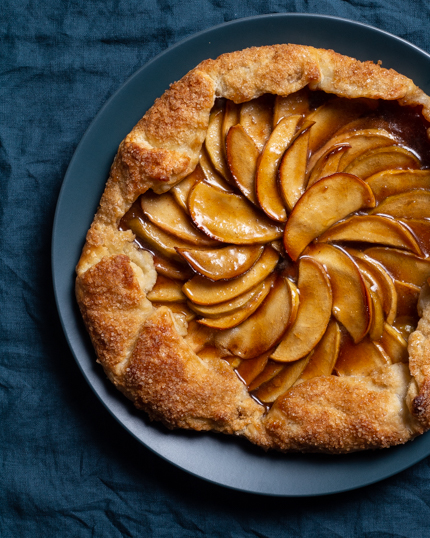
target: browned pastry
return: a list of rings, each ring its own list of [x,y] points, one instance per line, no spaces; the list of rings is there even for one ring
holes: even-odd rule
[[[430,276],[430,149],[427,130],[430,124],[430,98],[404,76],[368,61],[363,63],[328,50],[296,45],[278,45],[243,50],[202,62],[161,96],[121,144],[77,267],[76,296],[99,361],[110,380],[141,409],[170,428],[185,428],[241,435],[267,450],[339,453],[386,447],[406,442],[430,428],[430,297],[427,280]]]

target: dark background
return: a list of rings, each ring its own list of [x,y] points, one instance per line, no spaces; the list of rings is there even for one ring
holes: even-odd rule
[[[385,481],[350,493],[304,499],[273,498],[237,492],[213,485],[180,471],[142,446],[111,417],[85,382],[67,346],[57,314],[52,288],[51,265],[51,233],[57,197],[69,162],[83,134],[104,103],[127,78],[157,54],[182,39],[206,28],[242,17],[283,12],[316,13],[339,16],[366,23],[395,34],[430,52],[430,4],[424,1],[343,1],[171,0],[108,0],[104,1],[62,0],[2,0],[0,8],[0,447],[0,537],[55,536],[70,537],[173,536],[271,537],[296,536],[385,538],[390,537],[427,537],[430,533],[430,472],[428,459]]]

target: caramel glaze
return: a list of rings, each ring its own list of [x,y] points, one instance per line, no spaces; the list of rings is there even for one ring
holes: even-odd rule
[[[402,107],[396,102],[380,101],[377,107],[370,111],[364,116],[366,128],[382,128],[392,133],[399,141],[401,145],[413,151],[421,160],[423,168],[430,168],[430,147],[426,132],[430,125],[421,114],[420,108]],[[146,250],[152,254],[157,271],[161,274],[166,263],[170,266],[178,269],[178,275],[185,274],[189,279],[196,273],[188,264],[173,260],[168,260],[142,238],[136,236],[135,241],[139,248]],[[279,249],[281,256],[276,270],[294,282],[297,282],[297,265],[289,258],[281,245]],[[393,324],[405,338],[415,329],[419,318],[417,312],[410,312],[409,315],[396,318]],[[124,231],[130,229],[129,222],[133,219],[144,219],[139,198],[119,222],[119,230]],[[309,102],[310,110],[314,109],[335,97],[320,91],[310,92]],[[240,375],[240,370],[236,365],[235,370],[239,378],[248,387],[251,397],[268,411],[272,404],[261,402],[255,395],[255,379],[249,383]],[[348,246],[363,251],[364,245],[348,243]],[[342,340],[348,337],[345,330],[342,326]],[[232,364],[231,357],[225,357],[228,363]],[[334,370],[331,375],[336,375]],[[269,359],[269,363],[275,362]]]

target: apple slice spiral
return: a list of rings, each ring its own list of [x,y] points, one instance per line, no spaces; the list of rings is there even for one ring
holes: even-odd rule
[[[189,334],[205,325],[206,342],[196,349],[198,354],[217,353],[228,360],[255,399],[269,406],[292,387],[323,375],[364,375],[387,364],[407,361],[407,336],[417,324],[417,299],[430,276],[430,157],[414,148],[414,138],[401,138],[401,129],[386,119],[401,105],[336,98],[305,88],[287,97],[264,96],[244,104],[218,100],[210,117],[208,133],[197,168],[167,193],[159,195],[152,192],[143,193],[121,221],[120,229],[131,229],[140,247],[152,252],[159,279],[148,297],[156,307],[167,303],[176,317],[189,320]],[[413,123],[404,132],[422,131],[426,126]],[[403,121],[414,122],[415,115],[402,113]]]

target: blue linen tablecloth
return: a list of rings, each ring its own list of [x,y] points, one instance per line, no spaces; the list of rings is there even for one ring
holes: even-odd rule
[[[285,1],[153,0],[69,0],[2,0],[0,11],[0,378],[0,536],[118,537],[123,536],[190,536],[273,537],[283,536],[356,537],[427,537],[430,533],[430,477],[429,458],[383,482],[352,492],[324,497],[297,500],[265,497],[229,490],[203,481],[172,466],[141,445],[112,418],[86,384],[70,352],[59,321],[53,296],[50,263],[51,233],[56,202],[66,169],[81,137],[106,100],[134,72],[161,51],[196,32],[238,18],[268,13],[296,12],[335,15],[370,24],[401,37],[430,53],[430,4],[422,0]]]

